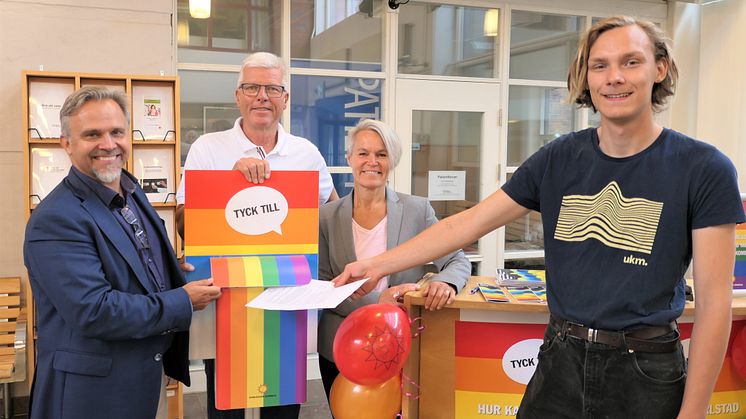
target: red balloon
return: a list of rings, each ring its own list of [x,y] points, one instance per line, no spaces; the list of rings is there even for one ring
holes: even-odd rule
[[[402,309],[395,305],[389,304],[373,304],[359,308],[350,314],[341,324],[336,334],[333,345],[334,360],[341,374],[354,383],[362,385],[369,385],[382,383],[397,375],[406,361],[411,347],[411,334],[409,318]]]
[[[732,348],[731,357],[732,364],[737,373],[742,379],[746,380],[746,326],[744,326],[736,336],[735,334]]]

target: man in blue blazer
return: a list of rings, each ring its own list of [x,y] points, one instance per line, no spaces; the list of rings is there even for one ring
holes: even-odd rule
[[[220,295],[220,289],[207,280],[185,283],[182,272],[169,243],[163,223],[149,203],[134,177],[123,169],[130,152],[128,99],[124,93],[100,87],[84,87],[68,97],[60,112],[62,129],[61,144],[71,158],[72,167],[69,174],[34,210],[27,226],[24,247],[24,255],[37,311],[37,362],[31,394],[30,418],[136,418],[149,419],[166,410],[158,406],[165,376],[170,376],[188,385],[188,332],[193,310],[200,310]]]

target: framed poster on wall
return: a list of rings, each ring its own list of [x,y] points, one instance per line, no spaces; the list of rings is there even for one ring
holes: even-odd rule
[[[75,87],[73,79],[59,79],[53,80],[35,79],[31,79],[28,84],[29,94],[28,99],[29,121],[29,130],[30,138],[59,138],[61,134],[61,128],[59,116],[62,107],[67,96],[73,92]]]
[[[133,140],[173,140],[175,136],[173,87],[171,83],[141,82],[133,85],[132,113],[133,117]]]
[[[173,152],[171,148],[154,146],[138,146],[133,149],[134,176],[139,180],[141,186],[151,202],[155,202],[164,203],[175,200],[175,189]]]
[[[31,180],[30,203],[33,205],[39,204],[67,175],[70,169],[71,165],[70,159],[65,150],[58,145],[38,144],[30,148],[31,159],[30,172]]]

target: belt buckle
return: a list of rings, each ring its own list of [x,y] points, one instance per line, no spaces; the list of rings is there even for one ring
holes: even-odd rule
[[[598,329],[594,329],[589,327],[588,330],[588,334],[587,339],[588,341],[593,343],[597,343]]]

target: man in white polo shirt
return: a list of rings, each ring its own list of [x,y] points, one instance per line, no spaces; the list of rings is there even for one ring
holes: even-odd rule
[[[319,172],[319,205],[338,198],[325,162],[315,145],[306,139],[288,134],[279,123],[282,112],[286,109],[289,96],[286,87],[288,83],[288,72],[281,59],[271,53],[260,52],[249,55],[243,62],[235,92],[236,100],[241,116],[230,130],[206,134],[197,139],[191,146],[183,170],[240,170],[252,183],[262,183],[271,176],[271,170],[314,170]],[[207,375],[208,415],[209,419],[244,418],[244,410],[217,411],[214,402],[214,360],[205,360],[205,371]],[[300,405],[261,408],[261,419],[276,418],[290,419],[298,417]],[[176,218],[180,234],[184,237],[184,199],[185,183],[182,178],[177,194]],[[193,325],[200,324],[204,327],[214,328],[214,311],[206,311],[207,315],[195,316]]]

